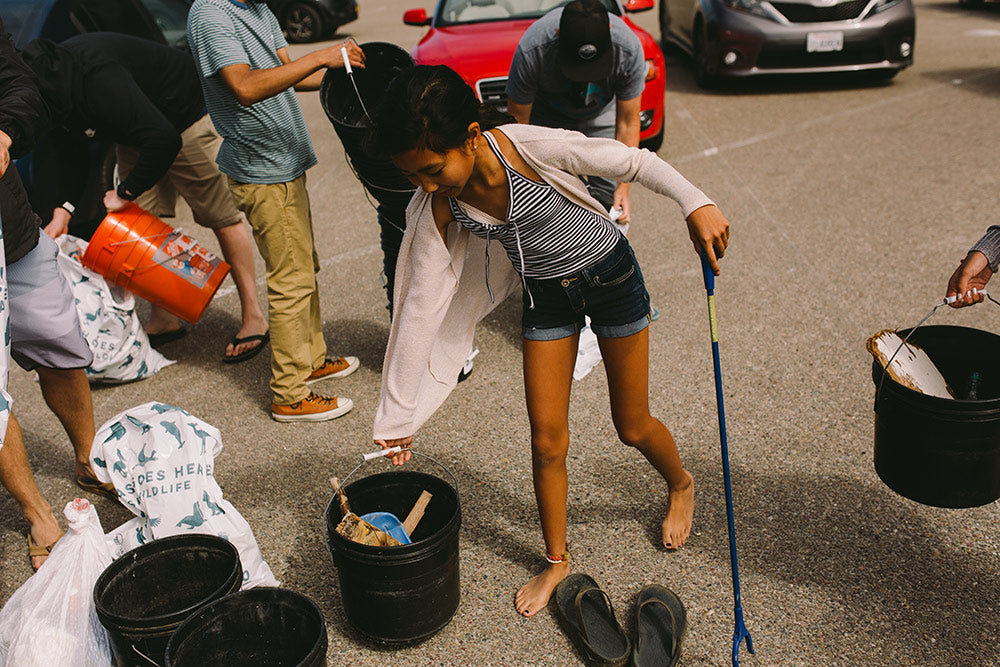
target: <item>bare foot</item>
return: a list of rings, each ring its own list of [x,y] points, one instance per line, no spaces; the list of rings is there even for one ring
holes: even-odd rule
[[[681,547],[689,536],[693,520],[694,496],[693,478],[686,470],[687,483],[677,486],[671,487],[669,491],[668,510],[666,518],[662,521],[662,537],[665,548],[675,550]]]
[[[518,613],[526,617],[531,617],[546,606],[556,587],[570,572],[569,561],[556,564],[549,564],[542,573],[533,578],[518,591],[515,598],[515,605]]]
[[[159,306],[152,305],[150,313],[150,320],[143,326],[147,334],[159,334],[168,333],[179,330],[182,326],[180,319]]]
[[[244,338],[255,335],[264,335],[269,329],[267,320],[262,319],[258,321],[245,322],[240,329],[235,335],[236,338]],[[249,341],[235,346],[230,343],[226,345],[225,354],[227,357],[236,356],[250,350],[263,344],[260,340]]]
[[[31,538],[36,545],[43,546],[51,546],[62,536],[63,532],[59,526],[54,516],[50,512],[48,516],[35,522],[30,526],[29,531]],[[31,558],[31,563],[34,570],[37,570],[44,563],[48,556],[36,556]]]

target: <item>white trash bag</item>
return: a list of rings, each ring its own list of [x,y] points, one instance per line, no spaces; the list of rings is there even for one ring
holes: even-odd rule
[[[0,612],[0,667],[102,667],[111,665],[111,654],[107,634],[96,614],[93,599],[93,586],[112,559],[96,510],[87,500],[78,498],[66,505],[64,512],[70,529],[54,547],[43,565],[11,597]]]
[[[135,310],[135,297],[125,289],[107,282],[103,276],[83,266],[80,260],[88,245],[85,241],[69,235],[63,235],[57,239],[60,249],[57,263],[71,285],[82,331],[94,356],[94,361],[86,370],[88,381],[98,383],[114,383],[129,382],[147,377],[176,362],[167,359],[151,346]]]
[[[180,408],[157,402],[150,402],[123,412],[102,425],[95,438],[91,454],[92,467],[99,481],[113,483],[123,504],[136,514],[135,518],[107,534],[114,558],[153,539],[192,532],[217,535],[231,542],[238,549],[243,569],[243,588],[279,585],[262,556],[249,524],[224,497],[214,477],[214,459],[222,450],[221,434],[217,429]]]

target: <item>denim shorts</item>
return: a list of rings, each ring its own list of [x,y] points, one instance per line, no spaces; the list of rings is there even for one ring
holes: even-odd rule
[[[545,341],[561,339],[577,333],[584,325],[584,316],[590,316],[590,327],[598,337],[619,338],[630,336],[646,328],[650,320],[650,301],[639,265],[626,238],[623,236],[610,252],[587,268],[562,277],[542,280],[527,278],[526,283],[530,294],[523,294],[522,326],[524,339]],[[533,299],[534,308],[529,308]]]

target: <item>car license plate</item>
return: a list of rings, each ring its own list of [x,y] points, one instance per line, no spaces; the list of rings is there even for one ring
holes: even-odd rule
[[[843,31],[830,31],[828,32],[815,32],[807,33],[807,52],[831,52],[843,50]]]

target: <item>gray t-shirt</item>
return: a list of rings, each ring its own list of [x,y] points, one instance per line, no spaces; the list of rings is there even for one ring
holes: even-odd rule
[[[217,159],[220,171],[242,183],[269,184],[293,181],[317,162],[306,126],[293,87],[247,107],[242,106],[219,75],[220,70],[230,65],[247,64],[253,69],[268,69],[283,65],[277,54],[277,50],[288,47],[277,21],[263,0],[252,0],[242,3],[231,0],[196,0],[189,13],[187,28],[188,41],[200,74],[207,108],[213,123],[223,140]]]
[[[563,9],[559,7],[549,12],[530,26],[523,35],[514,54],[506,89],[508,98],[516,103],[533,105],[530,123],[538,125],[577,130],[589,136],[614,136],[615,116],[615,99],[630,100],[640,96],[645,86],[645,61],[640,40],[619,16],[610,15],[614,62],[610,76],[602,81],[586,83],[573,82],[563,76],[558,65],[558,29]]]

